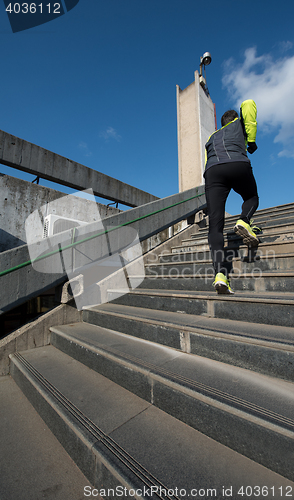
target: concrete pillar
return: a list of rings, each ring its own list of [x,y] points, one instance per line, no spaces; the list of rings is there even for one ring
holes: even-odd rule
[[[199,73],[195,70],[195,81],[182,91],[177,84],[177,119],[178,141],[178,158],[179,180],[179,192],[204,184],[203,174],[205,161],[205,144],[210,136],[215,130],[215,116],[214,105],[210,97],[201,86],[199,82]]]

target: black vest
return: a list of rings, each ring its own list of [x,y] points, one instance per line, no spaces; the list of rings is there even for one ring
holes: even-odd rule
[[[205,171],[212,166],[219,164],[231,162],[242,161],[250,162],[247,156],[245,141],[246,137],[240,119],[236,119],[212,134],[205,146],[206,149],[207,159],[205,167]]]

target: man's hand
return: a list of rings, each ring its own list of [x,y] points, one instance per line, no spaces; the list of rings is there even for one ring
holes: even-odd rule
[[[248,142],[248,146],[247,149],[248,153],[253,154],[258,148],[255,142]]]

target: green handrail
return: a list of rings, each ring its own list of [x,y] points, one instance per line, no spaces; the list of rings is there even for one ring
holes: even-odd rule
[[[125,226],[129,225],[156,214],[168,209],[172,208],[176,206],[201,196],[205,193],[201,193],[171,205],[155,211],[132,220],[113,227],[105,230],[101,232],[78,241],[72,243],[48,253],[22,263],[1,272],[0,273],[0,277],[1,277],[15,271],[51,256],[73,247],[77,245],[98,237],[111,232]]]

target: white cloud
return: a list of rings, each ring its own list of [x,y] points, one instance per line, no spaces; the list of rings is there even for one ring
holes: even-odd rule
[[[282,52],[286,52],[291,49],[292,49],[293,45],[294,44],[290,41],[282,41],[284,42],[279,42],[278,47],[279,45],[279,47]]]
[[[88,157],[92,156],[92,152],[90,151],[88,146],[86,142],[81,141],[78,146],[81,150],[83,150],[86,157]]]
[[[274,142],[283,144],[279,156],[294,157],[294,56],[275,59],[269,54],[257,56],[255,48],[248,48],[245,52],[245,58],[243,64],[236,64],[232,58],[225,62],[225,74],[223,78],[223,84],[230,94],[235,106],[238,108],[243,100],[250,98],[254,99],[257,105],[258,113],[258,122],[259,128],[265,132],[272,132],[276,134]],[[292,46],[291,42],[284,42],[284,50],[289,50]]]
[[[103,138],[106,141],[110,141],[108,140],[113,139],[117,141],[118,142],[120,142],[122,138],[117,132],[114,128],[109,126],[105,131],[100,132],[99,137]]]

